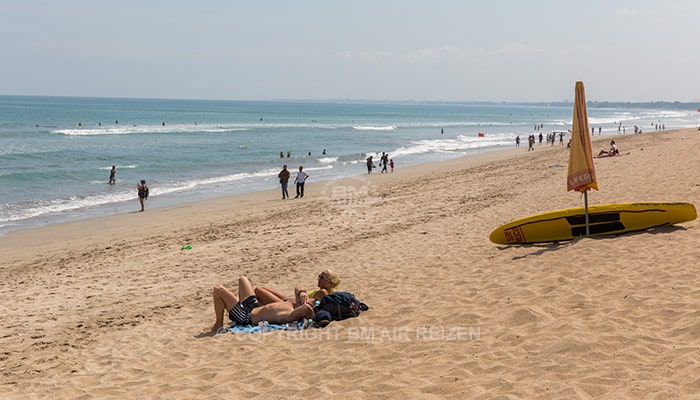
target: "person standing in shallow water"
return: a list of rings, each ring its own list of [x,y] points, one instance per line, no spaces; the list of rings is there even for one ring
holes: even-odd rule
[[[282,199],[284,199],[289,198],[288,189],[288,181],[290,177],[290,173],[288,169],[287,170],[287,165],[283,165],[283,167],[282,171],[278,174],[278,179],[279,177],[282,191]]]
[[[116,172],[116,167],[114,166],[112,166],[110,173],[109,181],[109,185],[114,185],[116,182],[116,176],[115,178]]]
[[[137,185],[138,196],[139,198],[141,207],[140,212],[144,211],[145,202],[147,199],[149,195],[149,189],[147,185],[145,180],[141,180]]]

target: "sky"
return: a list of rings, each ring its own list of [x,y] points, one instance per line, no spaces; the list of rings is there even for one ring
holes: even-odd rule
[[[295,99],[304,100],[350,99],[357,100],[484,101],[526,102],[573,101],[575,81],[584,81],[588,101],[700,101],[700,77],[700,0],[488,0],[399,0],[312,1],[160,0],[63,0],[0,0],[0,94],[66,96],[253,100]]]

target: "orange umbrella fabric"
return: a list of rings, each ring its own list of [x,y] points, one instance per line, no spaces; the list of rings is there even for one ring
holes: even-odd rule
[[[594,164],[592,154],[591,143],[586,104],[585,91],[583,82],[576,82],[572,132],[572,139],[568,169],[567,186],[568,191],[574,191],[584,192],[590,189],[598,190]]]

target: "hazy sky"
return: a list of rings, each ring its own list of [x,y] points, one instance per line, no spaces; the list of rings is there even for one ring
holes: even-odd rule
[[[492,101],[573,101],[575,81],[584,80],[588,100],[611,101],[699,101],[700,95],[700,1],[694,0],[488,0],[403,0],[307,1],[225,0],[217,1],[143,0],[27,1],[0,0],[0,94],[212,99],[334,99]]]

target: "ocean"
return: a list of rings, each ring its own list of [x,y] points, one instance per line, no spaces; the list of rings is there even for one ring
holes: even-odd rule
[[[301,164],[310,176],[309,185],[335,178],[366,174],[365,159],[373,154],[376,165],[382,152],[387,152],[398,170],[404,166],[449,159],[514,146],[517,134],[526,149],[526,137],[533,132],[567,131],[572,121],[573,106],[424,102],[319,101],[238,101],[0,96],[0,236],[14,230],[83,219],[139,211],[136,183],[144,178],[151,189],[146,209],[269,189],[279,189],[277,174],[285,163],[293,174]],[[627,134],[632,134],[634,124],[649,132],[662,125],[667,129],[695,127],[698,119],[696,109],[686,111],[645,109],[595,108],[588,105],[589,124],[604,135],[617,135],[619,126],[624,126]],[[112,165],[117,169],[116,185],[107,185]]]

